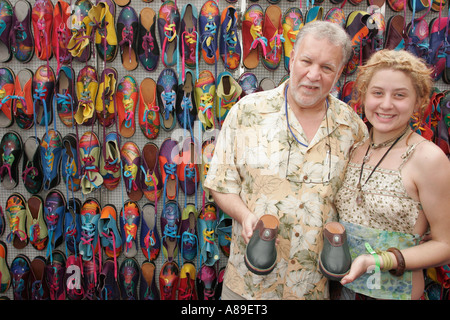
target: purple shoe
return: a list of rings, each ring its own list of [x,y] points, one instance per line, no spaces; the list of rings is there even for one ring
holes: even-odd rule
[[[162,235],[163,233],[162,242],[163,252],[164,256],[167,261],[174,261],[174,259],[178,253],[179,231],[181,219],[181,215],[178,203],[175,201],[168,201],[167,203],[163,203],[163,207],[160,220]]]
[[[217,276],[215,267],[213,266],[202,265],[197,275],[196,282],[197,286],[198,298],[200,300],[214,300],[217,281]]]
[[[196,208],[193,204],[187,204],[183,210],[182,214],[180,230],[181,241],[180,239],[181,247],[181,252],[182,256],[185,260],[192,261],[197,255],[198,250],[199,246],[198,245],[199,243],[197,235],[197,221],[199,213]]]
[[[52,256],[54,248],[58,247],[62,243],[63,239],[63,222],[66,209],[66,201],[64,196],[61,191],[54,189],[47,194],[45,199],[44,208],[44,218],[47,225],[49,241],[47,247],[47,257],[50,257],[50,261],[51,263],[53,258]]]
[[[160,53],[159,46],[156,40],[156,14],[152,8],[146,7],[141,10],[139,15],[139,19],[137,47],[137,54],[141,63],[145,70],[149,71],[153,71],[157,69]]]
[[[16,187],[19,181],[19,163],[22,156],[23,150],[23,143],[21,139],[20,135],[13,131],[9,131],[3,135],[0,144],[0,180],[2,187],[7,190],[10,190]]]
[[[182,67],[184,71],[184,65],[189,68],[193,70],[197,66],[199,57],[198,46],[199,37],[198,22],[198,11],[194,4],[188,3],[183,8],[181,14],[180,34],[181,36],[180,42],[180,46],[182,61]]]
[[[117,22],[117,36],[121,54],[122,64],[125,69],[129,71],[135,70],[138,66],[138,61],[135,49],[137,44],[138,26],[138,17],[136,12],[131,6],[127,6],[122,9],[119,15]]]
[[[142,221],[140,237],[140,241],[141,249],[143,253],[145,258],[150,261],[155,261],[159,255],[161,246],[160,242],[160,238],[157,226],[157,210],[155,206],[151,203],[147,203],[143,206],[142,213]]]
[[[173,130],[176,124],[176,118],[175,113],[177,96],[178,86],[178,80],[176,72],[172,68],[167,68],[162,70],[158,78],[157,83],[157,94],[158,104],[160,111],[160,116],[161,126],[165,131],[169,131]]]
[[[249,72],[245,72],[238,78],[238,83],[241,87],[242,88],[242,92],[240,98],[242,98],[247,95],[250,94],[261,91],[261,90],[259,86],[257,78],[254,73]]]
[[[13,9],[11,3],[7,0],[1,0],[0,3],[0,47],[2,54],[0,57],[0,62],[6,62],[10,60],[12,56],[11,48],[10,43],[10,31],[12,23],[13,15]]]
[[[53,118],[52,105],[55,83],[55,76],[53,70],[50,66],[45,65],[41,65],[36,71],[33,78],[32,88],[34,104],[33,107],[35,118],[36,123],[42,126],[47,126],[52,123]]]
[[[104,263],[101,271],[99,276],[98,287],[98,294],[100,300],[120,300],[120,290],[119,285],[117,279],[118,269],[114,259],[108,258]]]
[[[29,300],[29,285],[28,281],[30,273],[31,268],[30,267],[31,263],[29,259],[26,255],[22,254],[18,254],[14,259],[11,264],[10,269],[11,273],[12,281],[13,296],[14,300]]]
[[[177,197],[178,193],[178,182],[177,167],[179,163],[179,150],[177,142],[169,138],[168,138],[161,144],[158,160],[163,183],[163,201],[166,201],[166,199],[173,200]]]
[[[31,20],[32,12],[32,8],[30,3],[26,0],[18,0],[14,6],[14,14],[13,18],[10,32],[11,44],[11,49],[15,58],[21,63],[25,63],[29,62],[32,58],[34,54],[34,38],[31,30],[32,26]]]
[[[50,300],[65,300],[66,296],[65,284],[64,280],[64,276],[66,272],[66,257],[64,253],[60,250],[56,250],[52,252],[51,258],[46,261],[45,277],[49,288],[49,292]]]
[[[82,271],[84,287],[85,292],[84,293],[84,300],[98,300],[98,293],[97,288],[99,276],[100,269],[99,262],[97,257],[93,256],[91,260],[84,260],[83,263],[83,271]]]

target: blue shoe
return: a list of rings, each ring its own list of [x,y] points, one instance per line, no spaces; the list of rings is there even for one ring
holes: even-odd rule
[[[53,98],[53,102],[54,110],[56,110],[59,118],[64,125],[68,127],[73,127],[75,121],[74,116],[76,113],[78,107],[78,103],[76,95],[75,82],[75,73],[73,68],[68,66],[62,66],[57,76],[55,87],[55,92]]]
[[[216,64],[219,57],[219,50],[218,37],[220,21],[220,13],[219,8],[217,4],[214,0],[207,0],[203,5],[200,11],[199,20],[200,40],[200,44],[203,58],[206,63],[212,65]]]
[[[98,233],[98,222],[100,218],[100,214],[101,210],[100,205],[96,199],[90,198],[83,203],[81,210],[81,237],[79,245],[79,253],[82,257],[84,261],[92,261],[94,257],[98,250],[98,242],[99,238]]]
[[[51,124],[53,119],[52,104],[55,85],[55,76],[52,68],[45,65],[39,66],[34,74],[32,83],[33,101],[33,109],[35,117],[35,122],[39,125],[47,127]]]
[[[220,55],[224,64],[225,68],[229,70],[235,70],[239,67],[241,59],[241,46],[239,41],[237,29],[238,19],[238,12],[234,6],[229,6],[222,11],[221,17],[220,32],[219,45]]]
[[[117,225],[117,211],[113,204],[107,204],[102,209],[100,218],[98,222],[98,230],[101,243],[101,246],[105,249],[105,253],[108,257],[116,259],[120,254],[122,249],[122,240]]]
[[[61,244],[63,240],[63,224],[66,208],[66,201],[64,197],[63,193],[56,189],[52,189],[47,195],[45,199],[44,206],[44,218],[47,225],[48,233],[49,240],[47,246],[47,257],[51,257],[50,258],[51,263],[53,259],[52,256],[53,250]]]
[[[138,248],[137,234],[140,222],[140,218],[141,212],[138,202],[127,200],[124,204],[121,210],[120,215],[120,228],[122,235],[122,250],[126,258],[131,258],[136,256]]]
[[[163,252],[165,259],[169,261],[169,262],[174,260],[178,253],[179,231],[180,223],[181,219],[181,215],[178,203],[175,201],[169,201],[163,205],[163,209],[161,215],[161,230],[163,234],[162,241]]]
[[[31,268],[31,263],[29,259],[26,255],[22,254],[18,254],[14,259],[11,264],[10,269],[12,279],[12,283],[13,295],[14,300],[29,300],[29,283],[28,281]]]
[[[218,242],[219,246],[223,253],[226,257],[229,257],[230,253],[230,242],[232,234],[232,219],[225,213],[221,210],[219,208],[219,214],[220,218],[218,223],[216,227],[216,233],[218,237]]]
[[[146,259],[150,261],[155,261],[159,255],[161,246],[160,236],[158,231],[157,224],[157,213],[155,207],[152,203],[146,203],[142,209],[142,223],[141,228],[140,241],[141,249]]]
[[[77,144],[77,140],[75,134],[69,133],[63,138],[62,143],[63,147],[61,159],[61,173],[63,180],[66,185],[66,190],[73,192],[80,190],[80,165],[79,154]]]
[[[176,97],[176,114],[177,120],[179,124],[185,131],[188,130],[190,131],[192,136],[193,131],[194,123],[197,116],[197,109],[195,101],[194,88],[195,83],[196,79],[193,71],[186,69],[183,83],[179,83],[178,90]]]
[[[181,253],[182,257],[186,260],[191,261],[197,256],[199,248],[199,243],[197,235],[197,221],[199,214],[197,210],[193,204],[187,204],[182,213],[181,224],[180,228],[181,242]]]
[[[205,206],[201,212],[198,219],[197,223],[199,238],[199,244],[201,256],[201,263],[207,266],[213,266],[217,260],[218,261],[220,257],[219,253],[219,249],[215,241],[216,237],[215,232],[217,224],[217,211],[216,207],[214,203],[210,202],[205,204]]]
[[[170,68],[165,68],[167,69],[162,70],[158,78],[157,83],[157,94],[158,104],[160,111],[160,116],[161,126],[165,131],[169,131],[175,128],[176,120],[175,113],[177,96],[178,86],[178,82],[177,75],[174,70]]]
[[[69,252],[77,255],[79,250],[78,248],[81,237],[81,214],[80,216],[81,208],[81,201],[76,198],[72,198],[68,200],[67,205],[68,208],[64,216],[64,240],[66,251],[66,255],[69,256]]]
[[[61,160],[62,152],[62,140],[61,136],[59,132],[52,129],[49,129],[43,137],[41,141],[40,148],[40,152],[44,176],[43,177],[43,184],[44,190],[49,190],[59,185],[60,181],[60,175],[59,168]]]
[[[122,263],[120,267],[119,274],[119,283],[121,294],[123,300],[138,300],[138,295],[137,291],[139,283],[140,275],[140,268],[138,262],[133,258],[126,258]]]

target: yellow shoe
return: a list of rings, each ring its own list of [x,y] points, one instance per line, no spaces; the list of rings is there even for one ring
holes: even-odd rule
[[[111,126],[115,122],[116,118],[115,114],[116,110],[115,105],[115,101],[117,81],[117,71],[113,68],[106,68],[102,73],[96,99],[95,108],[98,120],[102,126],[107,127]]]
[[[72,15],[70,19],[70,27],[72,31],[72,36],[68,43],[68,47],[69,51],[75,59],[81,62],[85,62],[89,60],[91,53],[90,38],[92,31],[91,19],[88,14],[92,6],[91,2],[88,0],[78,0],[75,5],[74,13]]]
[[[95,106],[95,100],[97,95],[98,87],[98,80],[97,73],[94,67],[90,66],[86,66],[79,72],[76,85],[76,89],[78,102],[78,110],[74,116],[75,120],[78,124],[92,125],[95,121],[95,116],[94,112]]]
[[[113,61],[116,55],[118,42],[115,27],[115,4],[109,0],[102,0],[95,5],[90,9],[88,14],[90,19],[92,22],[93,30],[95,33],[95,43],[97,51],[101,59],[107,62]]]
[[[293,7],[287,10],[284,15],[282,22],[283,32],[283,36],[285,40],[283,44],[284,48],[284,64],[285,68],[289,73],[289,63],[294,44],[298,33],[300,29],[304,26],[303,17],[301,10]]]

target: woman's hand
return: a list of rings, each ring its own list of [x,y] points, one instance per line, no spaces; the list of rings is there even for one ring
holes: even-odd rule
[[[369,268],[375,266],[375,259],[372,255],[366,254],[365,255],[361,255],[356,258],[352,263],[349,273],[342,278],[340,282],[344,285],[352,282],[368,271]]]

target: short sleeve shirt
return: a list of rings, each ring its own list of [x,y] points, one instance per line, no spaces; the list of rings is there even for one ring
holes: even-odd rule
[[[241,236],[241,224],[233,222],[230,252],[223,284],[246,299],[328,299],[328,283],[318,268],[318,258],[323,244],[322,231],[324,224],[337,218],[337,213],[333,205],[334,197],[342,182],[351,147],[356,142],[362,141],[367,135],[367,128],[360,118],[348,105],[329,95],[327,112],[314,138],[308,142],[300,124],[285,101],[285,93],[286,81],[275,89],[256,93],[243,98],[233,106],[228,114],[219,134],[204,186],[217,192],[238,194],[250,210],[259,217],[265,214],[275,215],[280,220],[277,250],[278,256],[276,268],[267,276],[253,275],[244,264],[244,256],[246,245]],[[286,116],[286,108],[292,134],[287,125]],[[301,142],[308,146],[306,147],[295,140],[293,134]]]

